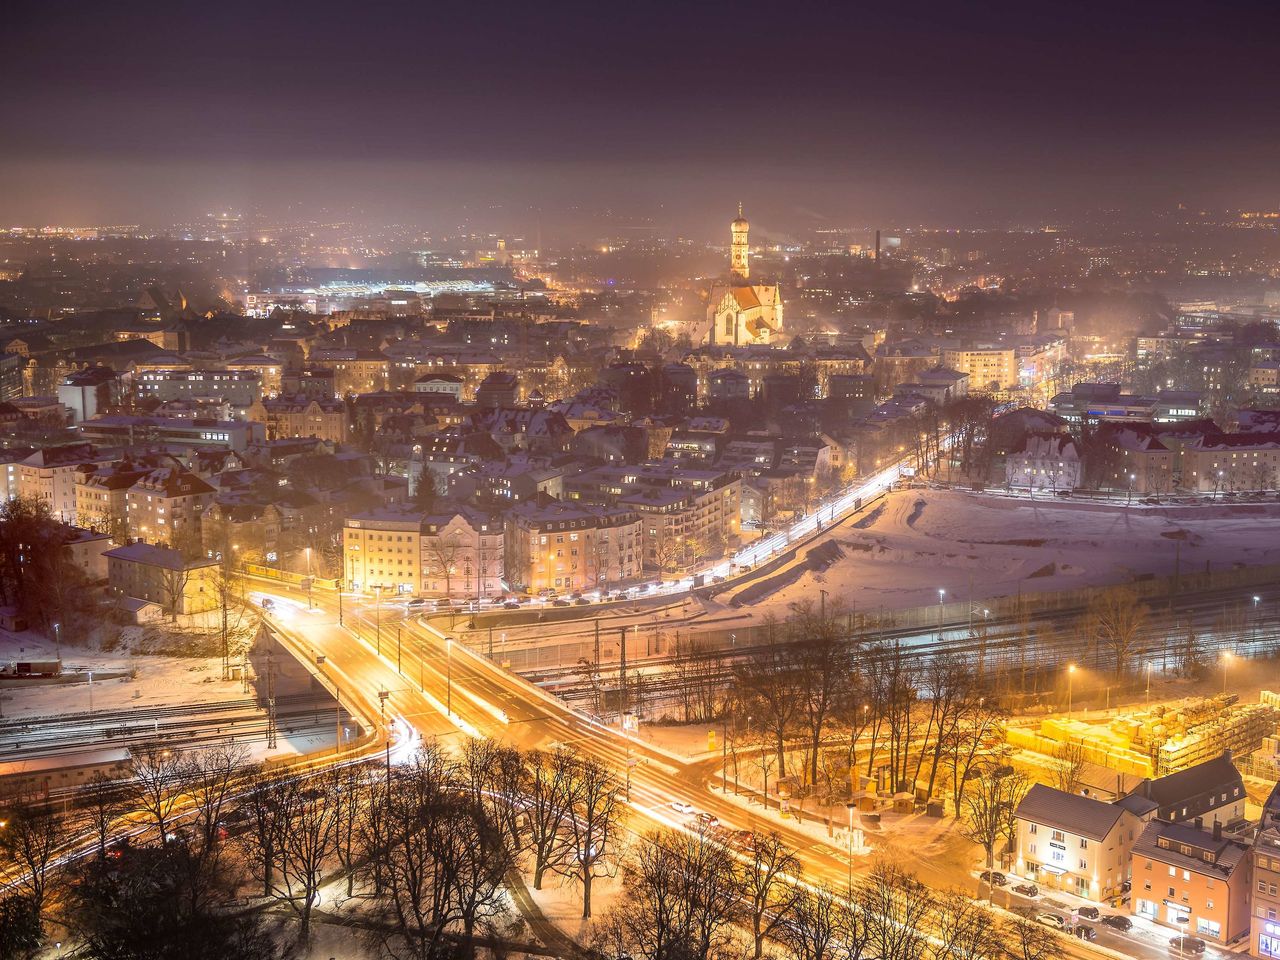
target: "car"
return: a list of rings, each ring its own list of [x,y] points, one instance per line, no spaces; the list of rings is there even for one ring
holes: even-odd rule
[[[420,598],[416,598],[410,599],[406,605],[410,608],[420,608],[426,605],[427,599],[418,597]]]
[[[1130,917],[1122,914],[1112,914],[1101,917],[1101,922],[1106,925],[1116,930],[1123,932],[1128,932],[1134,926]]]
[[[1195,956],[1204,955],[1206,948],[1206,942],[1198,938],[1189,936],[1175,936],[1170,939],[1169,944],[1170,951],[1175,951],[1181,956]]]
[[[589,605],[591,601],[584,597],[579,597],[574,601],[575,605]]]
[[[558,607],[568,607],[572,605],[568,599],[562,598],[557,598],[552,601],[552,605]]]
[[[1063,930],[1066,926],[1066,921],[1061,915],[1054,913],[1041,913],[1034,918],[1036,922],[1048,927],[1059,930]]]
[[[980,881],[997,886],[1003,886],[1008,882],[1008,878],[1002,873],[998,871],[983,871],[980,877]]]
[[[1038,887],[1035,884],[1025,883],[1013,886],[1013,892],[1025,897],[1033,898],[1039,895]]]
[[[733,846],[739,849],[745,850],[750,848],[755,842],[756,835],[753,831],[745,829],[730,831],[727,838],[728,842]]]
[[[1100,917],[1100,912],[1098,908],[1094,906],[1081,906],[1075,912],[1081,917],[1092,920],[1096,920]]]
[[[520,609],[521,605],[517,600],[507,600],[502,603],[503,609],[516,610]]]
[[[1097,936],[1096,930],[1091,926],[1083,924],[1078,924],[1072,932],[1075,936],[1083,940],[1090,941],[1096,940]]]
[[[678,813],[685,815],[691,815],[696,812],[695,808],[690,804],[682,801],[677,800],[670,803],[671,809]]]
[[[440,598],[435,601],[435,609],[446,609],[452,606],[452,601],[448,598]]]
[[[699,826],[708,829],[716,829],[720,824],[718,818],[711,814],[703,812],[697,815],[696,820]]]
[[[273,599],[264,597],[261,601],[261,605],[264,610],[273,610],[275,605],[274,601]]]

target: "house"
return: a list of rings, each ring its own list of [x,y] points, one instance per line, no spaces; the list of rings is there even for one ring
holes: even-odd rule
[[[211,485],[193,473],[176,467],[158,467],[139,478],[126,492],[127,523],[131,535],[155,543],[175,544],[185,535],[190,535],[199,544],[199,525],[202,513],[214,499],[215,491]]]
[[[108,576],[108,562],[104,554],[111,548],[111,541],[108,535],[79,527],[69,527],[63,546],[72,565],[82,572],[86,581],[91,583],[106,580]]]
[[[119,597],[155,603],[172,616],[205,612],[218,607],[218,562],[213,559],[186,560],[178,550],[141,542],[136,542],[104,552],[108,565],[108,582],[110,590]]]
[[[1129,873],[1130,853],[1141,824],[1137,816],[1120,806],[1035,783],[1028,791],[1016,809],[1015,872],[1031,878],[1043,886],[1064,890],[1090,900],[1101,900],[1119,892]]]
[[[1172,822],[1201,821],[1206,824],[1221,824],[1229,826],[1244,819],[1246,796],[1242,776],[1233,763],[1231,750],[1227,750],[1217,758],[1162,777],[1142,781],[1120,804],[1142,819],[1156,818]]]
[[[349,418],[346,403],[332,398],[321,399],[300,395],[271,399],[259,399],[249,406],[246,415],[247,419],[265,424],[267,440],[313,437],[337,444],[347,443],[349,434]]]
[[[1272,789],[1264,805],[1250,854],[1252,872],[1250,880],[1252,903],[1249,948],[1251,956],[1263,958],[1280,958],[1280,784]]]
[[[1076,441],[1068,435],[1056,433],[1028,433],[1018,445],[1007,455],[1005,463],[1006,484],[1012,488],[1024,488],[1030,490],[1070,491],[1078,487],[1082,479],[1082,458]]]
[[[1247,933],[1250,925],[1250,844],[1223,835],[1221,821],[1215,821],[1211,832],[1196,826],[1156,819],[1149,822],[1132,849],[1132,913],[1180,932],[1224,945]]]

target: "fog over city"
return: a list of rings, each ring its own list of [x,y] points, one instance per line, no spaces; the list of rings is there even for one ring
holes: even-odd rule
[[[1280,957],[1280,127],[1273,75],[1280,6],[1259,3],[881,4],[322,3],[25,3],[0,23],[0,960],[1050,960]]]

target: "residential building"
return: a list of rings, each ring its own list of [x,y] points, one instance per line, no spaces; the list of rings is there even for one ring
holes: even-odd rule
[[[1203,436],[1183,446],[1181,451],[1180,476],[1182,488],[1194,492],[1218,494],[1225,492],[1260,491],[1274,491],[1280,482],[1280,432],[1271,433],[1222,434],[1215,436]]]
[[[218,605],[218,562],[213,559],[186,560],[178,550],[141,542],[135,542],[106,551],[109,587],[116,596],[155,603],[173,616],[199,613],[215,609]]]
[[[1024,488],[1032,491],[1047,490],[1053,493],[1074,490],[1080,485],[1082,478],[1082,460],[1078,443],[1069,435],[1057,433],[1027,433],[1020,444],[1007,454],[1005,462],[1006,484],[1012,488]]]
[[[968,347],[944,348],[942,352],[942,366],[967,376],[970,389],[985,392],[1008,390],[1019,386],[1019,367],[1015,348],[999,345],[976,345]]]
[[[124,460],[112,464],[82,463],[76,467],[74,478],[75,510],[76,522],[83,527],[108,533],[122,540],[128,536],[128,517],[127,494],[129,489],[153,468]]]
[[[275,396],[280,393],[285,364],[277,358],[263,354],[251,354],[226,361],[223,366],[226,371],[257,374],[260,385],[260,396]]]
[[[207,402],[224,400],[234,408],[243,410],[261,398],[263,393],[262,378],[256,370],[180,370],[167,369],[135,373],[133,384],[139,399],[155,399],[163,402],[178,401],[190,401]]]
[[[641,520],[636,512],[623,507],[550,501],[518,505],[507,513],[506,527],[507,579],[510,584],[532,593],[547,591],[568,592],[611,588],[640,576],[643,562]]]
[[[449,395],[455,401],[461,402],[464,379],[450,374],[432,373],[423,376],[414,381],[413,388],[415,392]]]
[[[1131,912],[1183,934],[1225,945],[1248,932],[1250,925],[1250,845],[1223,835],[1221,822],[1215,822],[1211,832],[1192,825],[1156,819],[1149,822],[1132,849]]]
[[[1049,888],[1061,889],[1090,900],[1101,900],[1119,892],[1129,873],[1130,853],[1141,825],[1138,817],[1121,806],[1036,784],[1028,791],[1016,809],[1015,872]]]
[[[1250,854],[1251,875],[1250,882],[1252,905],[1250,916],[1249,950],[1252,956],[1272,960],[1280,957],[1280,784],[1272,789],[1264,805]]]
[[[85,463],[107,463],[117,459],[117,454],[100,450],[90,443],[81,443],[42,448],[20,462],[18,474],[18,495],[40,500],[47,504],[54,517],[66,523],[74,523],[76,518],[76,468]]]
[[[1246,794],[1242,777],[1232,760],[1232,751],[1226,750],[1218,757],[1158,778],[1143,780],[1119,803],[1143,819],[1155,818],[1171,822],[1200,822],[1206,825],[1232,826],[1242,822],[1245,812]]]
[[[502,520],[467,506],[425,515],[421,529],[422,571],[421,594],[428,596],[456,599],[495,597],[502,595],[505,572],[505,534]]]
[[[214,501],[215,489],[196,475],[176,467],[158,467],[139,478],[126,492],[127,523],[130,535],[153,543],[181,545],[188,536],[198,547],[200,533],[199,526],[201,517],[206,507]]]
[[[247,419],[265,424],[267,440],[313,437],[337,444],[347,443],[349,438],[349,418],[346,403],[334,398],[322,399],[296,395],[295,396],[256,400],[246,411]]]
[[[356,591],[416,595],[421,589],[423,556],[421,538],[424,513],[407,509],[382,508],[352,515],[345,520],[343,533],[345,584]]]

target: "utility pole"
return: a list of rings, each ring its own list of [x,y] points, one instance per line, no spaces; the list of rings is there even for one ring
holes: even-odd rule
[[[397,662],[397,672],[398,674],[402,673],[401,664],[401,626],[397,623],[396,630]]]
[[[267,722],[267,749],[275,749],[277,745],[277,729],[276,704],[274,686],[274,666],[272,656],[272,649],[268,645],[267,654],[268,717]]]
[[[619,721],[621,727],[628,709],[627,686],[626,639],[627,627],[623,625],[620,629],[621,638],[620,647],[619,682]]]

